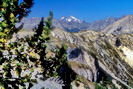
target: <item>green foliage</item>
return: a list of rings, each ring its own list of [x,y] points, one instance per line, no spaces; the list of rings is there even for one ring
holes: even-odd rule
[[[119,89],[117,88],[116,87],[109,78],[103,78],[101,82],[100,83],[96,83],[96,85],[95,89],[111,89],[109,88],[114,89]]]
[[[20,21],[23,17],[27,16],[30,11],[30,7],[31,8],[33,4],[33,0],[22,0],[24,1],[19,4],[19,0],[1,0],[0,5],[0,17],[2,20],[0,23],[0,32],[4,34],[0,34],[0,36],[4,37],[6,39],[11,39],[12,35],[16,32],[17,32],[21,29],[17,29],[15,26],[15,23]],[[5,34],[7,35],[4,35]]]
[[[101,84],[96,84],[96,85],[95,89],[119,89],[114,86],[109,88],[108,88],[105,86]]]
[[[108,89],[108,88],[99,84],[97,84],[95,88],[96,89]]]
[[[60,47],[62,48],[56,48],[54,51],[50,50],[50,54],[51,52],[53,54],[49,57],[46,56],[49,55],[49,51],[48,53],[47,48],[49,46],[48,42],[50,39],[49,35],[52,28],[52,24],[53,14],[50,10],[49,16],[44,23],[44,17],[40,22],[40,23],[36,29],[35,28],[35,33],[32,37],[19,38],[18,37],[16,41],[13,42],[9,40],[13,38],[11,37],[22,28],[23,24],[18,28],[15,27],[15,24],[20,21],[24,17],[28,15],[33,4],[33,0],[22,0],[24,1],[19,4],[19,0],[1,0],[0,3],[0,18],[2,18],[2,20],[0,23],[0,87],[3,89],[18,89],[20,88],[25,89],[26,87],[26,83],[30,84],[29,85],[28,88],[32,87],[33,84],[37,82],[37,79],[42,79],[44,80],[50,77],[56,77],[60,76],[60,70],[63,66],[67,65],[66,58],[67,58],[66,51],[67,47],[65,46]],[[37,77],[39,75],[44,75],[41,78]],[[66,77],[65,80],[65,85],[69,86],[66,82]],[[37,74],[34,73],[38,72],[37,73]]]

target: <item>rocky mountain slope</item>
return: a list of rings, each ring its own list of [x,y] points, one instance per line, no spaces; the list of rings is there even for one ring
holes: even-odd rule
[[[74,71],[77,75],[77,78],[71,83],[72,87],[72,89],[102,89],[100,88],[105,89],[105,88],[112,89],[132,89],[133,87],[133,38],[133,34],[117,35],[110,34],[106,34],[102,32],[87,31],[83,31],[76,33],[70,33],[63,30],[58,29],[54,29],[51,34],[51,39],[50,44],[53,45],[60,45],[65,44],[69,47],[67,51],[68,55],[68,62],[70,66]],[[44,81],[46,82],[40,81],[32,88],[43,86],[41,87],[46,86],[51,89],[62,89],[61,85],[62,86],[63,86],[60,79],[52,79],[54,80],[48,79],[50,80]]]
[[[110,25],[103,30],[103,32],[110,33],[118,34],[129,33],[133,33],[133,15],[129,15],[127,16],[126,16],[119,20]]]
[[[57,20],[59,19],[54,19],[53,22],[53,26],[56,28],[63,29],[69,32],[78,32],[82,30],[87,30],[85,29],[90,30],[94,30],[99,31],[103,29],[109,25],[113,23],[119,19],[117,18],[109,18],[102,20],[98,20],[93,22],[89,22],[89,23],[85,21],[79,19],[73,16],[68,16],[70,17],[61,17],[61,19]],[[38,23],[40,22],[41,18],[24,18],[21,22],[21,24],[24,23],[23,29],[30,30],[37,26]],[[18,23],[17,25],[19,25]]]
[[[65,43],[69,44],[68,55],[68,59],[72,69],[79,75],[90,81],[90,83],[87,87],[91,87],[91,83],[95,85],[96,86],[94,83],[104,85],[104,87],[107,87],[113,89],[113,87],[117,87],[119,89],[132,89],[133,87],[133,55],[132,57],[133,51],[133,34],[127,35],[122,35],[118,36],[110,34],[105,34],[101,32],[87,31],[82,31],[78,33],[69,33],[62,30],[56,29],[52,32],[53,37],[57,37],[55,38],[62,40],[57,43]],[[103,83],[106,82],[108,83]]]

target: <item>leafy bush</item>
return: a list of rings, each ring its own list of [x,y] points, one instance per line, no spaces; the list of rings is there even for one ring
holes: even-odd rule
[[[50,14],[46,21],[44,23],[44,18],[42,18],[40,23],[36,29],[35,28],[35,33],[33,36],[29,37],[28,36],[24,38],[17,38],[17,40],[13,42],[10,40],[14,37],[12,36],[17,33],[23,26],[23,23],[20,27],[16,28],[15,25],[16,23],[21,21],[22,18],[28,15],[33,4],[33,0],[24,0],[20,3],[19,0],[0,0],[0,17],[2,20],[0,23],[0,88],[5,89],[9,89],[28,88],[32,87],[33,84],[37,82],[37,79],[41,79],[45,80],[50,77],[55,77],[59,76],[59,72],[62,67],[67,65],[66,58],[66,46],[63,46],[52,51],[50,51],[52,55],[51,54],[48,58],[47,56],[48,52],[46,51],[47,49],[48,43],[50,39],[49,34],[52,28],[52,23],[53,15],[51,11]],[[42,77],[38,76],[42,74]]]
[[[96,89],[108,89],[108,88],[99,84],[97,84],[95,88]]]

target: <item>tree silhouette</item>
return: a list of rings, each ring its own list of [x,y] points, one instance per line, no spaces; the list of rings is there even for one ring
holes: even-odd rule
[[[62,48],[57,47],[56,49],[52,50],[50,50],[51,55],[48,57],[46,56],[50,53],[47,50],[49,45],[48,44],[50,37],[49,35],[52,28],[52,24],[53,14],[50,10],[49,16],[44,22],[44,18],[42,18],[37,28],[34,29],[35,33],[33,36],[28,36],[24,38],[19,38],[18,37],[16,41],[11,41],[12,37],[13,39],[13,34],[17,33],[23,26],[23,24],[19,27],[17,28],[15,27],[16,23],[21,21],[22,18],[28,15],[33,4],[33,0],[24,0],[20,3],[19,0],[0,0],[0,17],[2,21],[0,23],[0,88],[4,89],[8,89],[31,88],[33,84],[37,82],[37,79],[41,79],[45,80],[48,78],[61,76],[60,71],[63,66],[67,65],[67,58],[66,51],[67,47],[65,46],[60,47]],[[64,81],[68,88],[68,85],[65,77]],[[43,77],[39,77],[39,75],[43,75]]]

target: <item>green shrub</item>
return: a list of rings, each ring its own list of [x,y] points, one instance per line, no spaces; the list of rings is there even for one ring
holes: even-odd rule
[[[45,80],[50,77],[55,77],[59,76],[59,71],[61,67],[66,65],[67,64],[66,55],[66,51],[67,47],[65,46],[60,47],[62,48],[57,48],[53,51],[50,52],[54,55],[47,58],[46,54],[47,55],[48,54],[46,50],[48,46],[48,44],[47,44],[50,39],[49,35],[52,28],[52,23],[53,15],[52,11],[46,21],[44,23],[44,18],[42,18],[40,23],[36,29],[35,28],[35,33],[33,36],[29,37],[28,36],[24,38],[17,38],[17,40],[13,42],[11,40],[13,36],[13,34],[17,33],[23,26],[23,23],[20,27],[16,28],[15,25],[16,23],[21,21],[22,18],[28,15],[33,4],[33,0],[24,0],[20,3],[19,0],[1,0],[0,3],[0,18],[2,18],[2,20],[0,23],[0,88],[5,89],[17,89],[22,88],[22,89],[27,87],[29,88],[33,86],[33,84],[37,82],[37,79],[41,79]],[[37,77],[34,74],[35,71],[44,76],[41,78]],[[26,84],[27,83],[30,85],[26,86]]]

